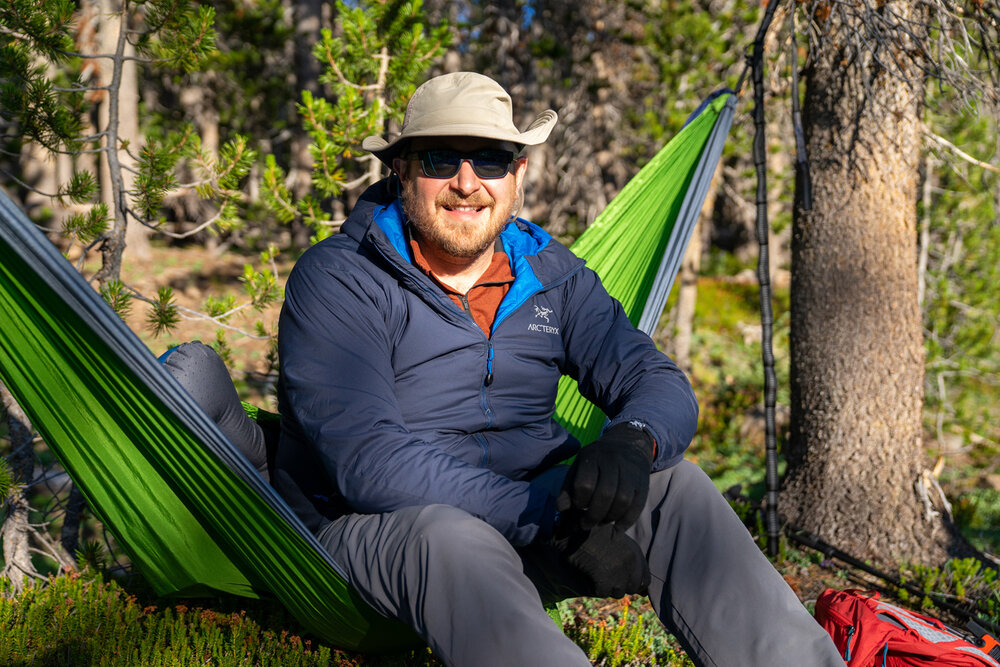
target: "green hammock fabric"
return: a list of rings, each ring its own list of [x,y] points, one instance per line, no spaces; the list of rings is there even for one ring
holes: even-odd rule
[[[732,120],[736,98],[730,94],[721,94],[706,101],[705,106],[620,192],[572,246],[572,250],[600,275],[607,290],[620,301],[633,323],[651,336],[663,309],[703,202]],[[560,382],[556,405],[556,419],[584,444],[599,436],[606,416],[577,391],[576,381],[565,375]]]
[[[86,497],[91,507],[123,546],[136,566],[160,595],[205,595],[219,593],[277,598],[311,633],[336,646],[363,651],[386,651],[417,644],[416,635],[406,626],[378,615],[346,584],[340,567],[147,349],[12,202],[0,192],[0,376]],[[731,122],[731,103],[728,94],[710,104],[631,182],[575,247],[603,277],[634,319],[654,290],[657,274],[664,275],[664,249],[678,246],[675,220],[686,198],[697,211],[708,182],[704,176],[694,176],[708,164],[708,179],[719,155],[711,139],[715,128]],[[569,407],[577,412],[566,421],[575,427],[594,421],[571,401]]]
[[[0,361],[1,377],[95,510],[159,594],[195,595],[222,592],[251,597],[273,595],[313,633],[337,645],[360,650],[389,650],[418,642],[408,627],[378,615],[351,590],[326,552],[187,395],[47,240],[32,233],[25,243],[10,233],[35,231],[6,197],[0,197],[0,211],[5,222],[0,227]]]

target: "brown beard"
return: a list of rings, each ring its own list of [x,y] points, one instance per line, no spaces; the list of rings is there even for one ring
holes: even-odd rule
[[[461,258],[471,258],[480,255],[490,248],[503,228],[513,217],[520,206],[521,196],[520,190],[509,206],[503,207],[487,194],[482,193],[466,198],[460,197],[451,191],[444,191],[435,199],[435,214],[427,215],[423,209],[414,204],[417,199],[415,181],[404,182],[401,197],[401,202],[404,213],[415,229],[420,239],[433,245],[451,256]],[[446,207],[457,207],[468,206],[490,208],[490,215],[487,224],[482,227],[462,229],[445,226],[437,220],[436,211]]]

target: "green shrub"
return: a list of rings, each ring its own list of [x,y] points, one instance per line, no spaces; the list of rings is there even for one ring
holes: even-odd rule
[[[117,584],[73,573],[51,578],[47,583],[34,585],[14,599],[0,597],[0,664],[13,667],[136,666],[162,667],[187,665],[304,667],[358,664],[348,656],[324,646],[313,646],[296,635],[263,629],[244,612],[224,613],[178,605],[161,608],[142,604]]]
[[[229,598],[216,600],[216,610],[195,607],[179,602],[154,604],[126,591],[117,582],[75,572],[40,581],[12,599],[0,594],[0,665],[7,667],[193,667],[197,665],[263,667],[440,667],[441,663],[427,648],[380,656],[355,654],[316,644],[286,629],[296,625],[276,604]],[[611,613],[602,613],[596,618],[571,612],[567,603],[560,604],[559,622],[569,637],[579,644],[595,664],[622,667],[640,665],[688,666],[692,664],[664,631],[647,602],[631,604],[629,597]],[[249,604],[249,610],[219,611],[232,603]],[[587,600],[593,606],[612,601]]]
[[[953,509],[956,522],[963,534],[976,548],[994,553],[1000,550],[1000,491],[989,488],[976,488],[963,492],[953,503]]]
[[[653,665],[684,667],[694,665],[683,652],[675,648],[672,638],[665,631],[648,603],[640,606],[638,599],[627,596],[621,600],[619,609],[609,614],[605,612],[572,614],[568,609],[570,602],[559,603],[565,633],[586,652],[589,660],[594,664],[606,667],[627,667]],[[581,599],[584,607],[603,604],[611,601],[591,599]]]
[[[977,558],[950,559],[942,567],[915,565],[901,566],[899,578],[902,583],[918,588],[923,592],[922,597],[900,588],[899,599],[903,602],[929,610],[933,609],[937,600],[944,600],[967,607],[972,614],[977,615],[994,624],[1000,624],[1000,592],[998,588],[998,571],[991,567],[985,567]]]

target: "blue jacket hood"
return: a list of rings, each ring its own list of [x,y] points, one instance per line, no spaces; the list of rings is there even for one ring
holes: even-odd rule
[[[582,267],[585,263],[539,226],[527,220],[517,218],[506,225],[499,236],[511,263],[511,270],[516,280],[497,315],[497,324],[531,294],[541,289],[554,286]],[[370,187],[363,193],[340,230],[360,244],[371,243],[384,251],[390,246],[402,260],[412,264],[404,227],[406,223],[398,198],[399,182],[395,175]]]

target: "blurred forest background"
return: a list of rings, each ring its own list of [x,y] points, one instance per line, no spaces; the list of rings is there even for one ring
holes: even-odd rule
[[[714,89],[738,87],[764,8],[748,0],[501,0],[351,0],[216,0],[199,4],[180,0],[13,0],[0,10],[0,188],[17,202],[157,355],[185,339],[211,342],[227,362],[244,400],[274,409],[275,337],[284,280],[299,253],[335,232],[363,189],[385,175],[380,164],[358,148],[364,136],[397,131],[407,99],[418,84],[443,71],[474,70],[492,76],[511,93],[521,128],[543,109],[557,109],[561,120],[547,143],[530,151],[522,215],[571,243]],[[944,568],[947,556],[966,555],[952,537],[957,530],[985,565],[1000,548],[1000,186],[998,4],[976,0],[966,3],[781,3],[764,41],[768,240],[774,301],[780,471],[799,470],[786,496],[799,524],[867,558],[895,567]],[[656,339],[691,375],[702,409],[700,430],[689,453],[736,502],[755,505],[763,495],[764,423],[752,101],[748,86]],[[128,569],[127,558],[98,523],[10,393],[1,386],[5,418],[0,430],[3,571],[0,592],[17,597],[29,581],[87,562],[115,579]],[[832,496],[846,481],[817,478],[809,462],[837,460],[826,447],[852,457],[846,491],[869,486],[865,474],[913,491],[903,504],[927,526],[902,537],[885,528],[886,516],[911,516],[868,495],[849,509]],[[859,257],[886,267],[885,256],[902,257],[906,281],[863,267],[866,296],[844,287],[839,273]],[[891,311],[852,320],[850,305],[872,299],[912,305],[912,328],[900,330]],[[807,147],[815,183],[815,212],[804,211],[797,194],[796,167]],[[852,344],[815,345],[817,327],[835,331],[853,323]],[[853,403],[851,387],[910,407],[900,416],[893,406]],[[817,421],[817,400],[862,428]],[[889,390],[906,358],[915,359],[917,371],[902,373],[905,395]],[[851,379],[830,384],[820,400],[809,393],[827,375]],[[822,304],[847,304],[846,320],[836,322]],[[801,103],[806,142],[797,144],[797,105]],[[842,253],[809,262],[818,245]],[[855,375],[869,368],[881,369],[874,380]],[[883,453],[903,447],[906,463]]]

